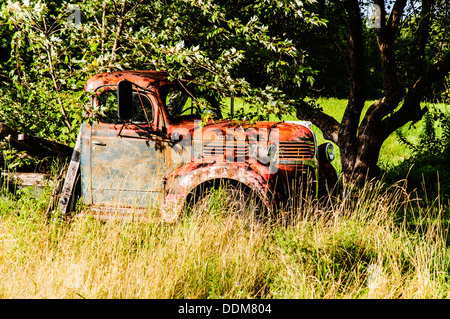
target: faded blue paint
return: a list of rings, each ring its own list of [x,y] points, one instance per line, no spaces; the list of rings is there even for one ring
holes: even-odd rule
[[[155,207],[163,198],[163,186],[162,182],[164,174],[164,154],[160,147],[162,141],[151,140],[147,137],[139,136],[135,130],[125,130],[118,136],[121,125],[95,123],[91,126],[83,126],[85,140],[82,152],[83,156],[81,174],[83,196],[86,204],[92,204],[102,206],[118,206]]]
[[[92,129],[91,150],[91,174],[96,177],[92,179],[92,200],[94,205],[102,205],[118,203],[125,205],[152,207],[162,199],[163,186],[161,182],[163,178],[164,168],[164,153],[156,148],[156,142],[140,136],[134,131],[128,130],[122,134],[128,137],[117,136],[118,130],[112,128],[110,124],[94,124]]]

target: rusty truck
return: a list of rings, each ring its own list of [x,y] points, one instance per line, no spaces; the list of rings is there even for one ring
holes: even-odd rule
[[[82,203],[90,206],[89,211],[100,217],[119,216],[143,216],[151,209],[158,209],[163,219],[170,222],[177,220],[186,210],[188,205],[198,203],[213,189],[222,188],[228,201],[240,204],[236,209],[249,208],[256,214],[269,211],[293,209],[307,193],[314,198],[320,198],[333,192],[338,182],[338,175],[331,163],[335,156],[332,143],[318,144],[310,122],[304,121],[264,121],[253,123],[227,119],[216,119],[199,106],[201,101],[208,101],[208,96],[189,79],[170,81],[167,72],[145,71],[120,71],[98,74],[90,78],[85,85],[85,90],[91,93],[91,102],[85,109],[87,119],[81,126],[59,202],[62,214],[69,217],[77,182]]]

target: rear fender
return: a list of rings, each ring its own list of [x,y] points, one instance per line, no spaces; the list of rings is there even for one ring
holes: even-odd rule
[[[164,204],[160,207],[160,212],[163,219],[169,222],[175,222],[184,208],[186,200],[196,187],[204,183],[214,180],[229,180],[244,184],[257,194],[267,206],[269,205],[270,191],[267,180],[247,163],[238,163],[214,162],[210,163],[200,162],[192,162],[178,169],[166,178],[165,195]]]

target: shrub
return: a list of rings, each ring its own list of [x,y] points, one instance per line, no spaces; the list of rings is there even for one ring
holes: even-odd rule
[[[426,199],[432,200],[438,197],[448,199],[450,191],[450,115],[436,108],[432,108],[424,117],[424,125],[416,143],[411,142],[404,134],[398,131],[397,136],[401,143],[411,149],[412,155],[407,159],[399,164],[389,168],[386,173],[385,182],[393,183],[401,179],[406,179],[408,191],[416,190],[418,195]]]

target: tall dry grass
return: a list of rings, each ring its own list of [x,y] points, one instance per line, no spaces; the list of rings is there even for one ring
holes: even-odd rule
[[[250,225],[215,207],[206,208],[202,213],[189,215],[173,224],[163,223],[153,211],[151,221],[146,223],[117,221],[102,222],[88,216],[75,218],[70,222],[63,222],[55,217],[48,219],[44,214],[49,193],[38,195],[32,193],[24,194],[15,199],[7,196],[0,199],[0,298],[444,298],[448,297],[449,259],[447,244],[447,224],[449,207],[437,202],[432,205],[422,206],[420,201],[405,192],[401,183],[388,188],[379,183],[373,183],[360,190],[349,190],[350,196],[323,206],[306,200],[297,213],[291,212],[291,219],[277,217],[265,224]]]

